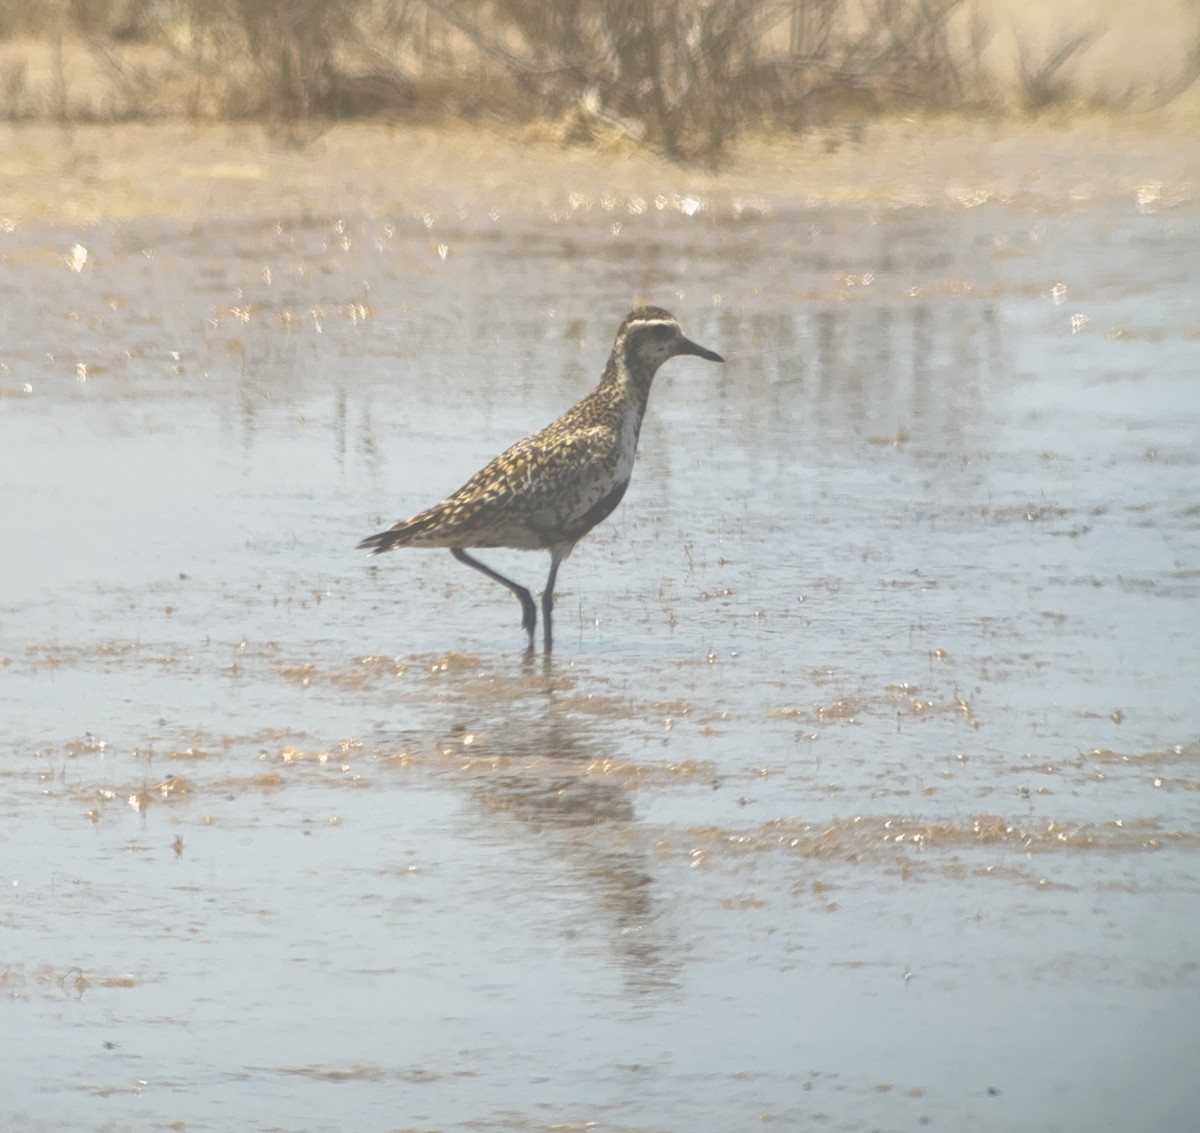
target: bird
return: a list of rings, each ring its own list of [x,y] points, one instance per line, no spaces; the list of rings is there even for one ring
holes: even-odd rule
[[[550,569],[541,598],[544,652],[553,651],[552,606],[558,571],[579,540],[614,511],[628,488],[652,381],[663,362],[684,354],[723,364],[723,356],[686,338],[673,314],[657,306],[641,306],[631,311],[620,324],[607,364],[596,388],[550,425],[509,447],[444,500],[361,541],[357,546],[376,555],[401,547],[449,549],[454,558],[508,589],[520,602],[529,653],[533,653],[538,613],[531,591],[467,553],[469,549],[500,547],[550,552]]]

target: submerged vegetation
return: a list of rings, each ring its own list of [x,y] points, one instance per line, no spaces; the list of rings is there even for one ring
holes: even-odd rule
[[[563,141],[628,141],[680,159],[715,157],[742,130],[796,130],[894,112],[1037,110],[1082,102],[1139,107],[1167,101],[1191,84],[1200,69],[1200,52],[1185,53],[1174,73],[1156,73],[1153,82],[1083,92],[1073,73],[1108,28],[1051,19],[1049,33],[1016,32],[983,0],[258,0],[48,0],[38,5],[0,0],[0,116],[9,119],[140,120],[171,116],[266,119],[296,124],[359,116],[481,118],[540,124]],[[1181,34],[1198,43],[1196,27]]]

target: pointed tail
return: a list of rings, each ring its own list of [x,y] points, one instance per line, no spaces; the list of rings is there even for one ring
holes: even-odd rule
[[[403,542],[404,536],[390,529],[365,538],[357,544],[357,549],[368,550],[377,555],[389,550],[398,543]]]
[[[405,520],[400,521],[388,529],[365,538],[357,544],[357,549],[369,550],[373,554],[378,555],[398,546],[405,546],[413,544],[437,546],[449,546],[452,542],[435,540],[427,544],[421,537],[428,535],[444,521],[444,505],[438,505]]]

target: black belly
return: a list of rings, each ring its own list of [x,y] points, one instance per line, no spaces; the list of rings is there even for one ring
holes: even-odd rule
[[[577,540],[610,515],[620,503],[628,487],[630,480],[626,479],[611,490],[578,519],[570,524],[567,533],[568,538]]]

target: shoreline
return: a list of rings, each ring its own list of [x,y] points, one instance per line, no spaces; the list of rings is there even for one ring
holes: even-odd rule
[[[556,214],[644,197],[683,196],[723,216],[793,207],[848,205],[971,207],[991,203],[1059,210],[1122,197],[1159,207],[1188,204],[1200,197],[1200,151],[1197,113],[1181,108],[1150,113],[1049,115],[1029,120],[958,117],[888,118],[796,136],[747,136],[717,171],[676,165],[643,151],[549,142],[534,129],[498,129],[457,124],[434,127],[358,122],[333,124],[302,148],[289,146],[261,123],[218,124],[174,121],[60,126],[30,123],[0,125],[0,144],[7,157],[0,169],[0,218],[6,229],[122,222],[139,219],[276,218],[345,211],[379,216],[413,213],[444,217],[477,209]]]

